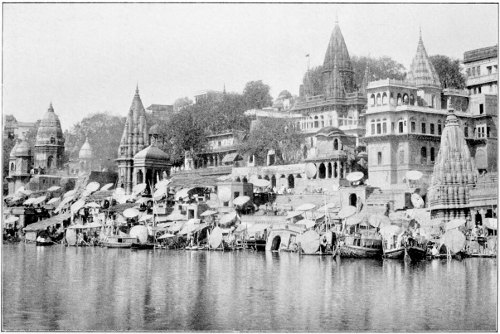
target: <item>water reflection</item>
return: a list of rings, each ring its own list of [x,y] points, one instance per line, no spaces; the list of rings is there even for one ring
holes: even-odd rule
[[[20,244],[16,245],[3,245],[3,305],[3,330],[112,330],[297,331],[355,331],[359,330],[384,331],[496,330],[497,263],[495,259],[468,259],[461,261],[434,260],[415,264],[396,260],[385,261],[333,259],[329,257],[304,256],[289,253],[239,252],[137,251],[121,249],[48,247]]]

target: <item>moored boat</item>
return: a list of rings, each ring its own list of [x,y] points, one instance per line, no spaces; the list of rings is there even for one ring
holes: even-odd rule
[[[363,233],[357,233],[350,235],[346,235],[343,237],[343,241],[340,246],[339,252],[341,257],[350,258],[378,258],[382,257],[383,253],[382,246],[382,241],[381,237],[374,232],[369,232],[367,231]]]
[[[420,236],[421,237],[415,237],[409,236],[406,242],[406,251],[411,261],[419,261],[425,259],[427,255],[428,241],[428,240]]]
[[[123,236],[113,235],[115,236],[108,236],[102,243],[103,246],[110,248],[131,248],[133,244],[137,242],[137,238],[135,237]]]
[[[131,244],[131,249],[141,250],[146,249],[153,249],[155,248],[155,244],[153,243],[139,243],[135,242]]]
[[[383,257],[391,259],[403,259],[405,255],[405,248],[402,242],[402,228],[396,225],[388,225],[381,228],[380,233],[382,237],[382,243]]]

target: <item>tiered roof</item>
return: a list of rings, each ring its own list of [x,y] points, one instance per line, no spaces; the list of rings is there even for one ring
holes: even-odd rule
[[[413,59],[408,76],[408,81],[413,82],[417,87],[428,86],[441,88],[441,84],[438,75],[427,54],[422,38],[421,34],[418,42],[417,51]]]
[[[133,159],[135,154],[145,148],[148,142],[148,134],[146,120],[146,112],[140,97],[138,86],[137,88],[129,110],[120,144],[118,155],[120,159]]]

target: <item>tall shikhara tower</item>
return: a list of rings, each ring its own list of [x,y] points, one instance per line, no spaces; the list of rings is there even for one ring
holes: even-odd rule
[[[470,190],[476,185],[478,174],[474,160],[471,156],[461,127],[457,118],[451,110],[446,120],[446,125],[442,133],[440,148],[436,161],[428,195],[431,212],[431,218],[441,222],[447,222],[456,218],[466,218],[469,214]]]
[[[131,106],[129,110],[119,148],[118,153],[118,169],[119,173],[118,186],[123,187],[128,195],[132,190],[133,182],[133,159],[136,153],[144,149],[148,143],[148,136],[146,120],[146,113],[139,94],[139,90],[137,86]]]

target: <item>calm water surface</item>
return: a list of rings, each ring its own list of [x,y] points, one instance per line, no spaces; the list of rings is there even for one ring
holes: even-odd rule
[[[334,261],[331,257],[324,258],[285,253],[246,252],[167,251],[163,250],[133,251],[125,249],[81,248],[59,246],[37,247],[31,244],[2,245],[2,330],[104,330],[251,331],[379,331],[496,330],[497,316],[497,259],[468,259],[461,261],[436,260],[414,264],[401,261],[353,260]]]

